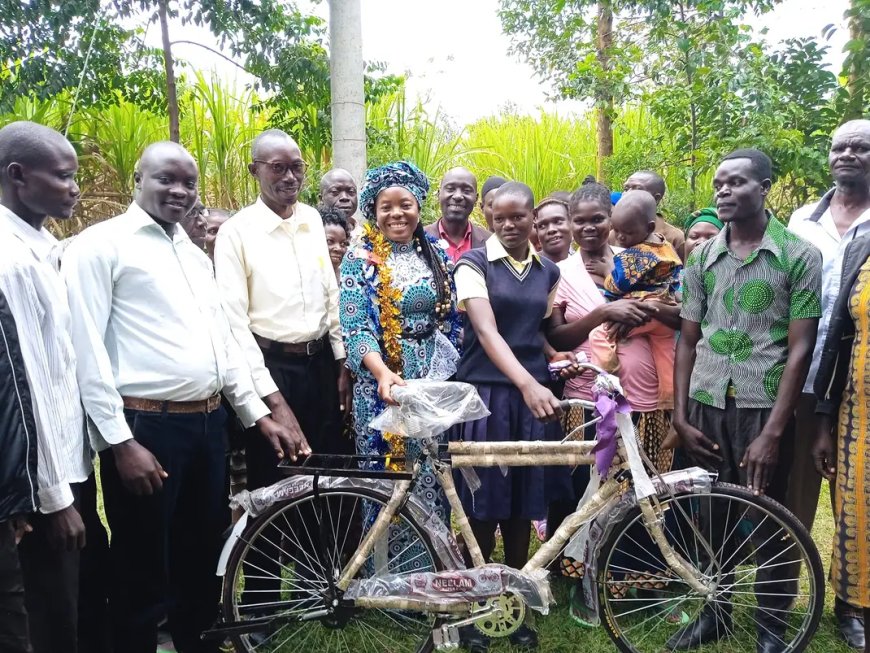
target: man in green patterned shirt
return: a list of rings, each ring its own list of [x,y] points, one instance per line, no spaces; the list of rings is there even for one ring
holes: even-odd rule
[[[790,470],[778,460],[789,461],[793,443],[795,406],[807,375],[820,316],[821,255],[815,247],[790,232],[764,208],[771,183],[771,160],[759,150],[745,149],[727,155],[716,171],[713,183],[719,217],[726,225],[718,236],[695,249],[686,263],[683,291],[681,335],[675,356],[675,406],[673,424],[691,461],[719,473],[719,480],[746,485],[756,494],[765,493],[782,502]],[[764,596],[758,595],[758,653],[772,653],[783,650],[784,623],[778,616],[788,609],[795,588],[784,580],[795,573],[789,564],[756,572],[756,582],[764,582]],[[728,635],[731,629],[730,608],[710,608],[667,642],[671,650],[686,650]],[[773,544],[758,545],[757,558],[783,555]]]

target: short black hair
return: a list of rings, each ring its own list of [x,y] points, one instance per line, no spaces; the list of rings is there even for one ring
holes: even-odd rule
[[[644,223],[655,222],[657,205],[655,198],[649,191],[639,190],[630,190],[623,193],[619,202],[614,207],[613,214],[615,218],[620,217],[627,218],[633,222],[640,223],[641,221]]]
[[[607,186],[598,182],[594,176],[588,175],[583,181],[581,185],[570,197],[569,207],[585,201],[595,201],[601,204],[608,214],[612,211],[611,191]]]
[[[647,177],[651,180],[650,188],[652,196],[659,192],[660,196],[659,201],[664,197],[667,191],[666,183],[663,177],[657,172],[650,170],[639,170],[629,176],[641,175]]]
[[[756,177],[756,181],[772,180],[772,162],[769,156],[760,150],[753,148],[745,148],[735,150],[723,157],[722,161],[738,159],[748,159],[751,163],[751,168]]]
[[[483,201],[488,193],[493,190],[496,190],[506,183],[508,183],[508,180],[499,176],[490,176],[485,180],[481,190],[480,197],[481,201]]]
[[[567,191],[556,190],[551,192],[545,199],[550,198],[558,200],[566,204],[570,202],[571,197],[571,193]]]
[[[345,232],[347,237],[350,238],[351,234],[350,228],[347,220],[341,212],[334,208],[321,205],[317,207],[324,226],[333,225],[341,227]]]
[[[214,213],[219,213],[227,216],[228,218],[233,216],[237,211],[219,207],[207,207],[206,210],[209,214]]]
[[[534,210],[535,203],[533,190],[527,185],[520,182],[507,182],[497,189],[494,199],[504,196],[513,195],[523,198],[530,210]]]
[[[36,166],[46,161],[50,152],[56,147],[72,147],[68,140],[60,133],[46,126],[30,121],[15,121],[0,129],[0,178],[4,178],[6,168],[12,163],[16,162],[30,166]]]
[[[298,148],[298,145],[295,140],[288,134],[282,130],[274,128],[263,131],[255,137],[252,143],[251,150],[252,159],[257,158],[257,153],[260,147],[263,142],[272,139],[286,139],[292,141]]]

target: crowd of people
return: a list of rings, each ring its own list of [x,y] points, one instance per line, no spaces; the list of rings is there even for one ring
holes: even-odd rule
[[[464,167],[451,168],[437,183],[438,220],[424,227],[421,216],[431,182],[413,163],[402,161],[371,169],[359,185],[346,170],[332,169],[320,181],[317,209],[298,201],[308,168],[294,139],[273,128],[254,138],[248,172],[258,181],[258,200],[235,213],[199,202],[197,161],[179,144],[158,141],[145,149],[136,168],[134,198],[126,211],[60,244],[46,228],[47,218],[70,219],[78,199],[76,151],[59,132],[27,121],[0,128],[0,507],[0,649],[14,653],[155,653],[161,627],[180,652],[216,652],[220,643],[200,638],[217,618],[220,583],[215,571],[230,515],[227,492],[265,487],[279,480],[278,462],[296,463],[312,452],[413,458],[418,443],[372,429],[370,421],[393,401],[392,388],[411,379],[460,380],[474,385],[491,415],[454,428],[442,437],[471,441],[554,440],[592,418],[581,408],[562,414],[560,398],[592,399],[591,378],[579,374],[580,353],[621,378],[642,448],[660,472],[696,464],[785,504],[809,530],[815,519],[822,479],[830,479],[835,530],[830,579],[839,629],[851,648],[865,649],[864,623],[870,612],[870,341],[870,120],[855,120],[834,131],[829,156],[833,189],[783,221],[765,206],[773,175],[771,159],[757,149],[739,149],[722,158],[713,178],[714,205],[686,216],[684,231],[667,222],[659,207],[667,190],[660,174],[638,170],[617,193],[593,178],[540,199],[520,180],[491,177],[482,184]],[[531,467],[479,470],[480,487],[472,489],[459,474],[456,486],[486,560],[502,538],[505,564],[521,569],[528,558],[534,523],[546,539],[575,508],[590,479],[587,468]],[[670,650],[693,650],[728,634],[728,610],[710,608],[668,640]],[[449,507],[432,470],[425,468],[413,490],[434,516],[449,521]],[[758,624],[757,651],[783,651],[775,623]],[[489,640],[474,628],[463,630],[463,646],[474,653],[488,650]],[[537,633],[526,624],[510,636],[516,646],[537,648]],[[96,459],[110,538],[97,514]],[[257,563],[267,582],[279,563],[264,555]],[[269,583],[249,578],[244,591],[272,592]],[[579,562],[563,559],[561,572],[577,573]],[[780,599],[771,577],[767,603]],[[470,219],[478,206],[486,227]]]

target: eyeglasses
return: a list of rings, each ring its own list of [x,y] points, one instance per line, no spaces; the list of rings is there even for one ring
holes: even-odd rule
[[[290,163],[287,163],[279,161],[272,161],[258,160],[254,159],[252,163],[259,164],[263,164],[268,166],[272,173],[279,176],[284,176],[289,169],[292,172],[294,176],[301,176],[305,174],[309,165],[301,160]]]

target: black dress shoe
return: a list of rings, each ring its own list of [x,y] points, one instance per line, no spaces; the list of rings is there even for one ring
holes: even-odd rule
[[[524,624],[519,627],[519,629],[509,636],[510,642],[514,647],[526,650],[532,650],[537,648],[539,643],[537,633],[525,624]]]
[[[490,642],[490,638],[479,631],[473,626],[464,626],[459,629],[460,639],[461,645],[470,653],[485,653],[489,650]]]
[[[727,638],[731,633],[731,616],[708,606],[704,608],[698,619],[676,632],[668,641],[666,645],[670,651],[696,649],[705,644]]]
[[[837,620],[839,632],[850,648],[860,650],[865,649],[865,626],[863,618],[845,610],[837,610],[835,606],[835,615]]]
[[[757,647],[756,646],[757,653],[782,653],[786,648],[786,643],[781,636],[770,631],[765,631],[758,634]]]

